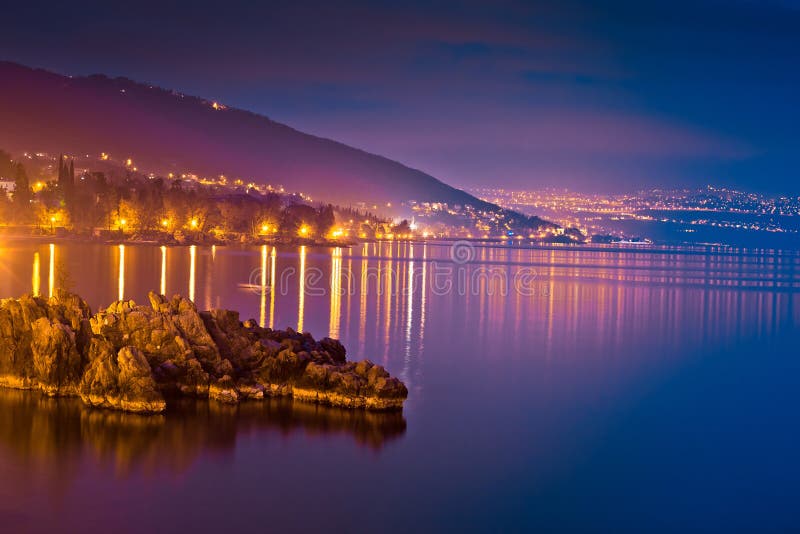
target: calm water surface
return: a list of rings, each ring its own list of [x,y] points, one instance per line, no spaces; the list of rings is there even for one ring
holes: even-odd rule
[[[353,359],[370,358],[407,382],[410,393],[403,414],[372,414],[275,401],[230,407],[208,402],[180,402],[165,416],[144,417],[86,408],[71,399],[49,400],[31,392],[0,391],[0,517],[4,530],[230,530],[439,531],[446,528],[472,530],[664,531],[669,530],[787,530],[800,528],[800,430],[800,312],[800,257],[795,253],[677,249],[640,251],[476,247],[459,256],[442,244],[372,244],[351,248],[204,248],[0,241],[0,297],[66,286],[87,298],[94,311],[121,296],[145,303],[148,289],[192,296],[200,308],[226,307],[269,326],[296,328],[341,338]]]

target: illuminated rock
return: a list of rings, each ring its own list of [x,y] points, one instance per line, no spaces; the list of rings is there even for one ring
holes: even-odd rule
[[[93,338],[88,351],[89,363],[85,370],[78,393],[85,403],[94,406],[118,409],[126,411],[145,413],[154,413],[164,411],[166,404],[162,395],[158,390],[148,362],[143,353],[135,347],[126,346],[117,352],[109,342],[101,338]]]
[[[271,396],[288,396],[299,400],[349,408],[378,410],[401,409],[408,392],[404,384],[381,367],[366,361],[346,362],[346,350],[338,340],[327,338],[317,341],[309,334],[288,329],[284,331],[261,328],[252,321],[240,322],[238,312],[226,310],[198,311],[192,302],[178,295],[170,299],[151,292],[148,307],[130,301],[118,301],[93,316],[83,299],[61,290],[48,301],[28,296],[0,301],[0,386],[27,389],[38,389],[49,395],[79,396],[89,405],[136,412],[160,412],[166,409],[165,397],[182,396],[208,398],[228,404]]]

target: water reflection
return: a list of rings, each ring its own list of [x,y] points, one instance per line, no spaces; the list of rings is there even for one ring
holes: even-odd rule
[[[29,467],[44,467],[52,474],[70,479],[79,474],[74,471],[80,462],[68,460],[87,455],[101,462],[111,464],[118,475],[127,475],[134,471],[156,472],[164,470],[175,473],[182,473],[201,457],[210,453],[233,454],[238,436],[261,432],[267,440],[269,434],[289,435],[298,432],[308,435],[346,435],[361,445],[377,451],[406,432],[406,422],[401,413],[376,413],[357,410],[341,410],[310,404],[296,403],[286,399],[271,399],[231,406],[213,402],[184,400],[172,402],[166,415],[146,416],[85,407],[79,400],[70,398],[53,399],[34,392],[0,389],[0,449],[13,453],[17,462]]]
[[[33,265],[32,282],[32,296],[40,296],[40,259],[39,252],[35,252],[34,255]]]
[[[260,288],[260,305],[259,324],[261,327],[265,327],[266,321],[266,298],[267,284],[266,280],[267,274],[267,245],[262,245],[261,250],[261,265]]]
[[[360,276],[359,299],[359,331],[358,335],[359,345],[359,353],[363,355],[364,351],[366,330],[367,302],[367,291],[368,279],[367,275],[368,261],[368,245],[366,242],[363,246]]]
[[[120,244],[118,247],[119,251],[119,266],[118,270],[119,274],[118,285],[118,295],[117,300],[121,301],[124,299],[125,285],[125,245]]]
[[[462,266],[465,272],[452,277],[456,288],[459,275],[467,281],[469,290],[462,294],[454,290],[443,293],[436,288],[439,269],[450,260],[448,248],[428,243],[367,243],[352,249],[334,248],[310,254],[305,246],[279,254],[275,247],[206,249],[133,246],[71,245],[57,247],[49,243],[48,297],[56,287],[56,254],[60,271],[82,273],[72,288],[87,297],[94,310],[116,299],[145,300],[147,291],[159,286],[162,293],[186,283],[182,274],[189,270],[189,297],[200,300],[206,308],[223,307],[239,310],[243,317],[257,317],[260,325],[275,328],[294,323],[295,307],[297,329],[342,339],[354,359],[369,358],[387,366],[409,384],[421,385],[422,357],[432,332],[455,328],[469,330],[481,350],[491,350],[488,342],[500,327],[515,350],[523,351],[526,344],[536,343],[538,354],[546,359],[584,344],[591,336],[598,345],[620,347],[620,343],[682,343],[691,340],[718,340],[742,333],[766,335],[797,324],[798,288],[800,284],[800,257],[794,253],[769,257],[647,253],[477,248],[475,261]],[[7,256],[11,273],[32,270],[31,279],[10,277],[0,283],[3,296],[19,295],[27,291],[41,295],[42,245],[31,245],[26,252]],[[511,280],[517,271],[537,264],[534,291],[527,295],[503,286],[502,272]],[[236,286],[261,267],[249,290],[236,292]],[[735,287],[725,281],[736,274],[752,281]],[[15,264],[15,258],[23,258],[27,266]],[[359,284],[351,284],[351,276],[359,276]],[[196,288],[197,275],[206,281]]]
[[[49,271],[48,288],[49,290],[48,297],[52,297],[54,293],[55,281],[55,244],[49,244]]]
[[[342,263],[342,249],[336,246],[331,253],[330,298],[330,313],[329,336],[337,340],[340,336],[339,332],[341,317],[341,295]]]
[[[189,288],[189,299],[194,302],[195,301],[196,271],[196,246],[192,244],[189,248],[190,256]]]
[[[304,324],[305,298],[305,283],[306,251],[306,246],[300,246],[300,263],[299,284],[298,307],[297,331],[302,333]]]
[[[166,246],[160,246],[161,254],[161,269],[160,290],[160,294],[165,295],[167,294],[166,287],[167,265],[167,250]]]
[[[271,253],[270,280],[270,317],[269,328],[274,329],[275,313],[275,304],[276,284],[276,267],[277,255],[276,248],[273,246]]]

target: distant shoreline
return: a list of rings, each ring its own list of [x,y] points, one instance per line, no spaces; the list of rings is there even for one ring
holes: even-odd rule
[[[70,243],[89,243],[112,246],[119,245],[144,245],[178,247],[203,246],[255,247],[264,245],[293,247],[302,246],[325,248],[336,247],[353,247],[368,243],[401,243],[424,244],[443,247],[452,246],[456,243],[468,243],[477,247],[481,246],[521,250],[541,250],[587,252],[612,252],[654,254],[712,254],[726,256],[741,256],[790,253],[800,255],[800,250],[788,248],[780,249],[760,249],[741,247],[719,243],[684,243],[680,244],[660,243],[653,243],[646,246],[622,243],[550,243],[525,240],[520,242],[497,239],[474,238],[470,239],[450,237],[446,238],[425,238],[396,240],[378,239],[367,239],[356,241],[335,241],[312,239],[297,239],[247,240],[243,241],[223,240],[192,241],[178,242],[173,239],[112,239],[71,235],[30,235],[0,232],[0,241],[4,240]]]
[[[180,241],[171,236],[165,236],[161,238],[137,238],[133,236],[121,236],[116,239],[105,236],[101,237],[70,234],[27,234],[15,232],[9,233],[0,231],[0,239],[27,241],[60,242],[91,243],[113,245],[145,245],[178,247],[183,246],[229,246],[240,245],[251,246],[274,245],[336,247],[356,245],[360,242],[350,241],[339,241],[299,238],[284,239],[280,238],[268,239],[222,240],[207,236],[202,239],[187,239]]]

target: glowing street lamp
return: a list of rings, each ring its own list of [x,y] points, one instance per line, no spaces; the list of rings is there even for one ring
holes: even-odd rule
[[[299,230],[299,234],[304,237],[308,235],[310,231],[310,229],[308,225],[302,225]]]
[[[197,228],[198,224],[198,220],[196,218],[192,218],[190,222],[190,226],[193,228]]]

